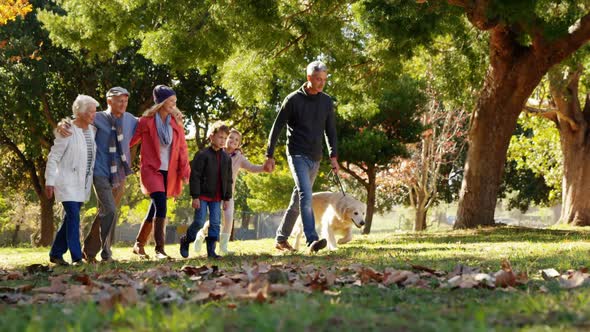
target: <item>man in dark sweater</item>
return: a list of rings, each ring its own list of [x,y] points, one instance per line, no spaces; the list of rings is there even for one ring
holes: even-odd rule
[[[275,247],[279,250],[294,251],[288,240],[300,212],[307,244],[311,252],[315,252],[326,247],[326,239],[320,239],[315,229],[315,221],[312,208],[312,188],[318,171],[323,150],[322,142],[325,136],[329,151],[331,165],[334,172],[338,172],[339,168],[337,160],[337,143],[334,108],[331,97],[323,92],[327,77],[327,68],[325,64],[319,61],[313,61],[307,67],[307,80],[302,87],[288,95],[284,100],[270,132],[266,154],[267,159],[264,165],[266,171],[272,172],[276,166],[273,156],[278,137],[283,128],[287,125],[287,154],[289,166],[294,179],[295,185],[288,208],[277,231]]]

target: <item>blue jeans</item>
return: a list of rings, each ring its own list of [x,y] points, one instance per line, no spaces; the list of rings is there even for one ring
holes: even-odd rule
[[[187,230],[186,237],[187,241],[190,243],[194,242],[196,238],[197,232],[203,227],[206,220],[207,212],[209,209],[209,226],[208,235],[210,238],[219,239],[220,228],[221,218],[221,201],[213,202],[208,202],[200,199],[200,208],[195,210],[194,216],[194,220],[188,228]]]
[[[56,235],[54,242],[49,253],[50,257],[62,258],[63,254],[69,249],[72,258],[72,262],[82,260],[82,253],[80,241],[80,209],[82,205],[82,202],[67,201],[62,203],[65,212],[62,224]]]
[[[294,179],[295,185],[288,208],[284,215],[276,234],[276,242],[284,242],[290,236],[298,216],[300,213],[303,224],[303,228],[306,238],[307,245],[319,239],[315,227],[315,220],[312,208],[312,190],[320,165],[320,161],[315,161],[307,156],[301,155],[288,156],[288,164]]]

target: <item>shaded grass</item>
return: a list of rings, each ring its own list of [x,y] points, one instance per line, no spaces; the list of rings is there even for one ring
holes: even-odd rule
[[[225,269],[231,269],[255,262],[309,264],[320,266],[347,266],[356,262],[381,270],[386,267],[407,269],[411,263],[449,271],[457,264],[480,267],[487,272],[499,270],[502,259],[508,259],[515,270],[528,272],[531,282],[516,292],[481,289],[454,290],[444,289],[428,290],[370,286],[343,288],[337,297],[316,293],[309,295],[294,293],[274,298],[273,303],[235,302],[224,300],[204,304],[164,305],[151,301],[131,307],[119,307],[103,313],[94,303],[58,305],[49,304],[17,307],[0,306],[0,331],[62,331],[66,329],[88,331],[102,330],[141,331],[155,330],[178,331],[194,330],[213,331],[272,331],[319,330],[357,331],[362,330],[439,331],[590,330],[590,287],[584,287],[567,291],[559,288],[556,282],[541,281],[539,269],[554,268],[561,271],[590,265],[589,231],[576,229],[562,230],[538,230],[506,227],[471,231],[442,232],[421,234],[409,233],[382,233],[360,236],[335,252],[326,252],[313,256],[302,254],[277,255],[273,248],[273,239],[230,242],[230,248],[236,254],[214,263]],[[54,272],[71,271],[99,272],[115,268],[131,271],[144,270],[160,264],[154,261],[139,261],[134,258],[129,247],[116,247],[113,254],[123,262],[72,268],[55,268]],[[30,264],[47,262],[48,249],[2,248],[0,252],[0,266],[5,269],[21,269]],[[201,256],[195,257],[191,247],[191,259],[174,261],[172,266],[212,264]],[[178,258],[178,245],[168,245],[167,251]],[[172,282],[168,285],[183,290],[184,282]],[[47,276],[39,275],[39,284],[46,283]],[[540,285],[548,287],[548,293],[539,292]],[[19,282],[0,282],[0,285],[15,285]]]

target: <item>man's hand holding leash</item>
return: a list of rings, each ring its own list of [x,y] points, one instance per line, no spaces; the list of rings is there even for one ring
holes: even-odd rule
[[[340,169],[337,159],[337,157],[331,157],[330,160],[332,171],[337,174],[339,171],[339,167]]]

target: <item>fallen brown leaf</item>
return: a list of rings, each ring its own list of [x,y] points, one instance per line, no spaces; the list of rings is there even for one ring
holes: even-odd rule
[[[86,274],[76,274],[78,275],[74,275],[72,279],[84,285],[91,286],[93,285],[93,283],[90,277]]]
[[[0,292],[20,293],[24,293],[28,292],[32,290],[34,286],[30,284],[25,284],[23,285],[16,286],[14,287],[0,286]]]
[[[562,275],[558,280],[561,287],[567,289],[577,288],[583,284],[585,280],[584,275],[585,274],[579,271],[575,271],[574,273],[568,276],[566,276]]]
[[[434,269],[419,265],[416,265],[412,264],[411,267],[416,270],[421,271],[427,272],[427,273],[435,275],[441,277],[439,276],[443,276],[447,273],[443,271],[439,271]]]
[[[50,286],[46,287],[41,287],[35,288],[31,291],[35,292],[50,293],[55,293],[64,294],[67,288],[65,281],[65,279],[67,279],[71,277],[72,276],[68,274],[64,274],[54,277],[50,277]]]
[[[500,270],[494,274],[495,280],[495,286],[498,287],[509,287],[507,286],[514,287],[516,284],[516,277],[512,271],[507,271],[503,269],[501,270]]]
[[[376,281],[377,282],[382,282],[383,280],[383,275],[372,268],[368,267],[361,267],[357,272],[363,284],[365,284],[372,280]]]
[[[283,295],[287,293],[288,291],[292,290],[292,287],[290,285],[282,284],[270,284],[269,291],[269,293],[274,294],[278,294]]]
[[[67,290],[64,297],[64,301],[69,302],[78,303],[76,302],[86,301],[92,298],[91,294],[90,294],[87,286],[83,285],[71,285]]]
[[[24,278],[24,276],[22,272],[18,271],[12,271],[14,272],[10,272],[6,275],[4,280],[19,280]]]

